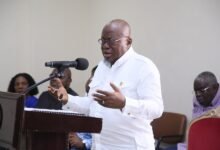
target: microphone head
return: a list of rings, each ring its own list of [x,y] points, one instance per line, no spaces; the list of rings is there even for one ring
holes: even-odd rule
[[[75,68],[79,70],[86,70],[88,68],[89,64],[88,60],[84,58],[78,58],[75,60],[77,63],[77,64]]]

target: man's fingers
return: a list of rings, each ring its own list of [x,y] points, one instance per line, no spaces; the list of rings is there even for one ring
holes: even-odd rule
[[[120,92],[120,90],[116,85],[111,82],[110,85],[113,89],[115,92]]]
[[[105,103],[105,96],[103,95],[97,94],[93,94],[94,100],[98,102],[100,105],[104,105]]]
[[[58,100],[62,100],[63,96],[63,94],[61,94],[58,96]]]
[[[48,91],[52,93],[54,93],[54,88],[50,86],[48,86]]]
[[[102,95],[109,96],[110,94],[111,93],[106,91],[100,90],[95,91],[99,94],[95,94],[98,95]]]
[[[61,100],[63,98],[63,94],[60,94],[59,96],[58,89],[56,89],[50,86],[48,86],[48,90],[51,94],[53,96],[59,100]]]
[[[103,101],[103,96],[102,96],[99,94],[93,94],[93,96],[94,100],[98,102],[98,103],[102,103],[100,102]]]

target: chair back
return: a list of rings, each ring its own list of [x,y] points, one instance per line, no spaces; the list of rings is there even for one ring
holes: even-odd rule
[[[211,110],[206,114],[197,119],[196,119],[190,124],[188,132],[188,150],[220,150],[220,107],[219,108]]]
[[[155,139],[159,140],[164,143],[171,144],[175,144],[183,141],[186,129],[186,125],[187,119],[185,115],[183,114],[176,113],[172,112],[164,112],[160,118],[153,120],[152,125],[154,135]]]

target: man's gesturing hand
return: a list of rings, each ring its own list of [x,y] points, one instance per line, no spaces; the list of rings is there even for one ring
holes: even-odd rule
[[[98,102],[101,105],[105,107],[113,108],[117,108],[122,109],[125,105],[125,100],[126,100],[124,95],[123,95],[118,87],[112,83],[110,83],[110,85],[113,89],[115,91],[111,92],[101,90],[97,90],[96,93],[93,94],[94,100]]]
[[[48,86],[48,91],[60,101],[64,104],[66,104],[68,100],[68,94],[61,81],[59,78],[54,78],[56,79],[52,79],[56,82],[57,82],[58,87],[55,88],[51,86]]]

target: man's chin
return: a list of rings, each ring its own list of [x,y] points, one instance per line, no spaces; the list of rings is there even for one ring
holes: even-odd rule
[[[110,58],[108,58],[104,57],[104,60],[108,62],[112,65],[117,61],[117,60]]]
[[[104,57],[104,60],[110,63],[111,63],[111,58],[107,57]]]

